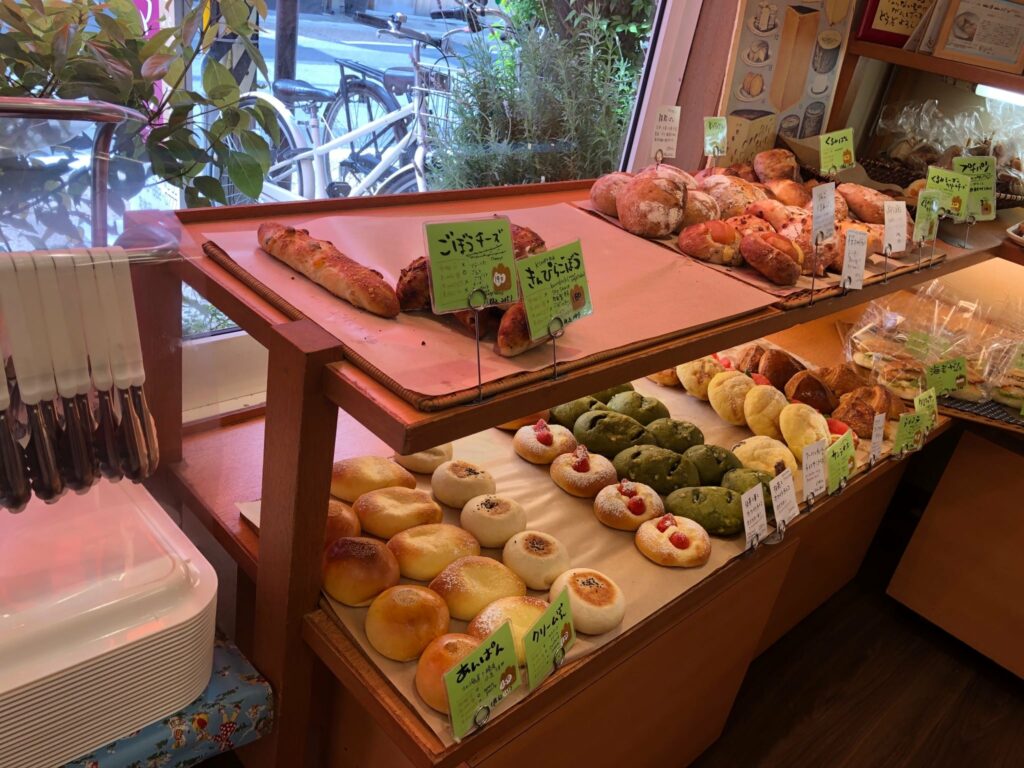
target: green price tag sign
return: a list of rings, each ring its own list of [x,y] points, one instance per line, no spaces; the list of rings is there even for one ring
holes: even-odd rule
[[[547,336],[568,324],[592,313],[591,297],[582,254],[581,242],[573,242],[516,262],[531,338],[535,340]]]
[[[919,450],[923,445],[926,432],[924,425],[925,414],[915,412],[901,414],[897,431],[892,450],[895,454]]]
[[[478,647],[444,675],[444,681],[448,695],[452,730],[454,739],[459,741],[474,729],[485,724],[498,704],[522,683],[520,676],[510,623],[506,622],[499,629],[483,640]]]
[[[970,189],[966,212],[966,216],[973,216],[977,220],[994,220],[996,216],[996,159],[992,156],[986,156],[978,157],[968,156],[953,158],[953,170],[968,176],[970,180]]]
[[[940,396],[963,388],[967,382],[967,365],[965,357],[958,357],[937,362],[926,369],[926,378],[927,386],[935,391]]]
[[[727,126],[727,118],[723,117],[704,117],[703,121],[704,125],[704,154],[709,157],[714,157],[726,155]]]
[[[937,237],[939,220],[938,216],[943,197],[939,191],[926,189],[919,193],[914,223],[913,240],[918,243],[933,240]]]
[[[576,637],[568,594],[566,587],[524,637],[524,646],[529,689],[533,690],[560,666],[569,650],[575,642]]]
[[[856,465],[855,449],[851,431],[847,431],[840,439],[827,448],[826,455],[828,481],[827,490],[830,495],[845,486],[847,480],[854,472]]]
[[[1017,353],[1015,357],[1013,367],[1016,369],[1024,370],[1024,344],[1018,345]]]
[[[929,388],[914,398],[915,410],[923,416],[923,420],[922,425],[924,429],[925,433],[930,432],[937,420],[937,399],[935,389]]]
[[[509,304],[519,299],[515,279],[515,262],[509,220],[503,217],[492,217],[485,219],[425,224],[425,234],[430,270],[430,281],[432,305],[434,314],[443,314],[473,308]]]
[[[833,174],[840,170],[851,168],[856,165],[854,145],[854,136],[852,127],[838,131],[820,135],[819,140],[820,168],[824,173]]]
[[[970,193],[970,177],[964,174],[947,170],[933,166],[929,166],[927,174],[927,184],[926,189],[939,191],[940,195],[939,205],[942,213],[951,216],[954,222],[963,222],[966,216],[967,203]]]

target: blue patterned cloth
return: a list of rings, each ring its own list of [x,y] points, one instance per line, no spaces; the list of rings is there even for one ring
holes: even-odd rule
[[[64,768],[182,768],[195,765],[215,755],[254,741],[270,730],[273,716],[273,698],[270,686],[234,645],[218,639],[214,647],[212,676],[209,684],[199,698],[186,708],[70,763]]]

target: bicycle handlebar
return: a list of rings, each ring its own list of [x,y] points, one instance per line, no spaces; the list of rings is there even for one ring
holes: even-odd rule
[[[356,12],[353,16],[354,20],[359,23],[379,29],[387,30],[391,29],[392,21],[388,19],[371,15],[363,12]]]

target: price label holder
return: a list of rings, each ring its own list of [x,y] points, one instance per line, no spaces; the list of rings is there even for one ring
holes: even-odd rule
[[[846,236],[842,277],[842,283],[844,294],[849,290],[859,290],[863,288],[864,273],[866,264],[869,233],[865,231],[854,229],[847,229]]]
[[[967,365],[966,360],[963,356],[940,361],[931,365],[926,368],[926,383],[928,387],[935,390],[936,394],[940,396],[962,388],[967,385]]]
[[[967,205],[967,216],[977,221],[993,220],[996,216],[996,159],[992,156],[966,156],[953,158],[952,164],[954,171],[967,175],[970,180],[970,187]]]
[[[962,223],[966,217],[966,206],[970,191],[970,177],[964,174],[929,165],[927,173],[927,181],[926,190],[936,190],[939,194],[939,218],[948,217],[955,223]]]
[[[897,431],[893,446],[893,458],[902,458],[906,453],[918,450],[923,446],[925,432],[924,425],[925,415],[917,412],[901,414]]]
[[[809,445],[804,448],[802,459],[803,464],[804,500],[809,506],[813,505],[814,499],[827,491],[827,477],[825,459],[827,440],[823,439]]]
[[[935,426],[937,419],[937,400],[935,388],[929,388],[914,398],[915,411],[923,415],[922,426],[926,435]]]
[[[883,413],[876,413],[873,419],[871,441],[869,453],[869,467],[874,467],[881,455],[884,437],[884,430],[887,419],[887,415],[884,411]]]
[[[906,204],[903,200],[895,201],[884,202],[884,240],[883,245],[892,253],[899,253],[906,250],[906,231],[907,213]]]
[[[651,148],[651,156],[658,164],[667,159],[673,159],[676,155],[681,110],[680,106],[664,106],[658,109],[657,117],[654,127]]]
[[[812,189],[812,236],[814,265],[819,264],[819,252],[820,244],[825,240],[835,235],[835,182],[818,185]],[[816,275],[817,269],[811,268],[811,289],[810,302],[813,306]]]
[[[727,117],[704,117],[703,121],[704,131],[704,154],[708,157],[709,165],[713,164],[713,158],[725,155],[727,147]]]
[[[565,656],[575,642],[576,637],[567,587],[524,636],[524,644],[529,690],[533,690],[564,663]]]
[[[762,485],[759,483],[741,495],[741,502],[746,542],[746,549],[755,549],[768,537],[768,529],[766,509]]]
[[[506,622],[499,629],[483,640],[477,648],[444,675],[444,682],[448,696],[453,739],[458,742],[473,730],[484,726],[497,706],[522,683],[510,623]]]
[[[552,338],[553,374],[557,378],[557,349],[555,340],[562,335],[565,326],[592,313],[591,298],[580,241],[573,242],[518,261],[515,265],[517,270],[531,339],[536,340],[547,337]]]
[[[826,175],[834,176],[838,171],[853,168],[856,164],[854,144],[854,135],[852,127],[838,131],[819,135],[819,156],[820,168]]]
[[[939,221],[939,213],[941,205],[942,195],[938,190],[925,189],[919,193],[914,223],[913,239],[922,246],[925,241],[931,241],[930,261],[934,260]],[[920,260],[923,247],[919,247],[918,262],[918,269],[922,268]]]
[[[789,524],[799,513],[799,506],[797,501],[793,476],[791,469],[786,469],[770,481],[769,485],[776,525],[781,535]]]
[[[826,451],[827,459],[827,491],[829,495],[833,495],[844,490],[848,480],[855,470],[856,464],[855,448],[852,437],[852,430],[848,430],[840,439],[828,447]]]

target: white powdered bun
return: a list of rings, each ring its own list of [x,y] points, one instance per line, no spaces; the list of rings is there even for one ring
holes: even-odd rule
[[[415,526],[442,522],[443,515],[442,509],[431,497],[429,493],[425,491],[400,487],[392,487],[375,490],[362,495],[354,503],[353,508],[360,521],[363,531],[382,538],[388,539],[402,531]]]
[[[506,566],[494,559],[478,556],[470,556],[458,559],[445,568],[431,581],[429,588],[441,596],[447,605],[452,617],[468,621],[474,617],[489,604],[503,597],[526,595],[526,584]]]
[[[486,607],[468,624],[467,633],[482,640],[487,637],[507,622],[510,622],[517,659],[520,665],[525,664],[525,654],[524,637],[533,627],[549,606],[545,600],[530,596],[514,596],[497,600]]]
[[[439,574],[449,564],[462,557],[480,554],[480,546],[477,540],[467,531],[457,526],[440,523],[417,526],[406,530],[392,537],[387,544],[388,548],[396,556],[402,577],[416,580],[429,581]]]
[[[603,524],[616,530],[635,531],[646,521],[664,514],[664,506],[661,497],[649,486],[623,479],[617,484],[607,486],[600,491],[594,501],[594,510],[596,518]]]
[[[577,442],[571,431],[563,426],[555,425],[550,425],[543,419],[534,424],[521,427],[513,437],[513,448],[520,457],[533,464],[550,464],[557,456],[574,451],[577,446]]]
[[[405,469],[389,459],[375,456],[363,456],[338,461],[333,465],[331,484],[331,495],[351,503],[364,493],[381,488],[390,487],[399,487],[414,488],[416,484],[415,478]]]
[[[526,528],[527,520],[525,510],[516,500],[492,494],[487,494],[472,498],[464,506],[460,516],[460,525],[468,531],[485,547],[502,547],[510,537]]]
[[[555,579],[549,592],[549,600],[555,601],[564,589],[568,588],[568,595],[576,630],[581,633],[595,635],[602,634],[618,626],[623,621],[625,610],[625,598],[620,588],[607,576],[597,571],[586,568],[575,568],[565,572]]]
[[[434,471],[432,477],[432,490],[436,499],[447,506],[460,509],[471,499],[477,496],[494,493],[496,489],[493,477],[484,469],[471,463],[459,460],[452,460],[439,465]]]
[[[640,552],[652,561],[662,566],[691,568],[702,566],[708,561],[711,551],[711,541],[703,527],[688,518],[667,514],[658,519],[646,521],[636,532],[635,543]]]
[[[574,452],[558,456],[550,465],[550,474],[553,481],[563,490],[571,495],[583,498],[593,498],[603,488],[616,482],[617,474],[610,460],[599,454],[591,453],[583,446],[578,446]]]
[[[537,531],[524,531],[511,537],[505,545],[503,552],[503,562],[524,581],[530,589],[541,590],[548,590],[555,578],[569,568],[570,562],[568,551],[558,539],[549,534]]]
[[[409,471],[420,474],[430,474],[443,463],[452,459],[453,453],[453,447],[450,442],[440,446],[409,455],[394,455],[394,461]]]

